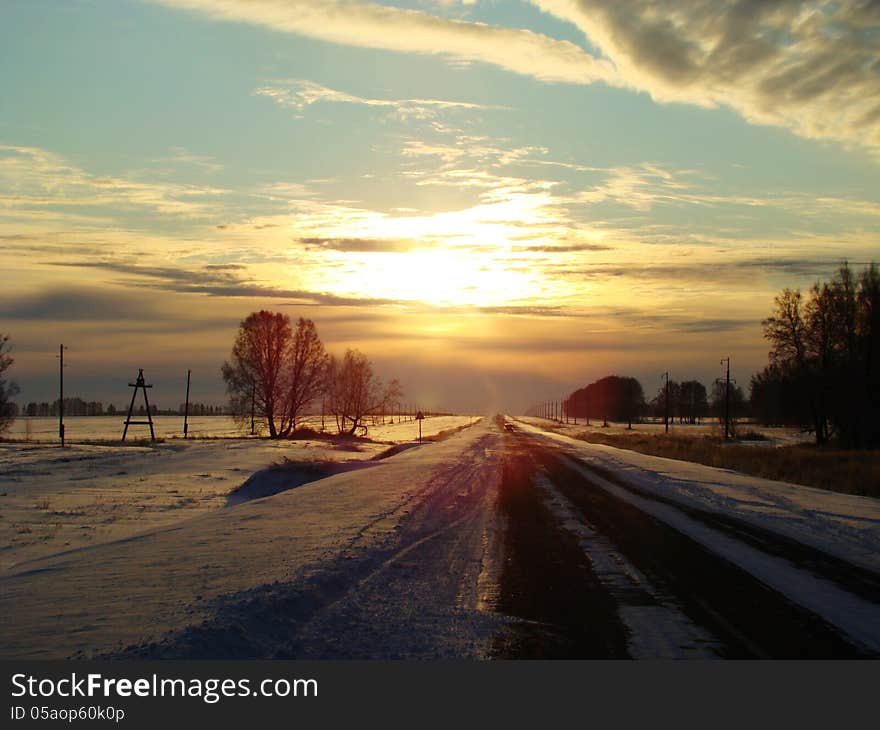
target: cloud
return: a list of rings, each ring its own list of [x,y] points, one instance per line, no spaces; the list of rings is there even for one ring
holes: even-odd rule
[[[378,239],[305,237],[299,239],[301,243],[311,247],[327,250],[346,252],[368,253],[375,252],[405,252],[426,247],[426,242],[409,239]]]
[[[880,4],[872,0],[687,0],[673,4],[656,0],[531,0],[539,9],[576,25],[599,54],[594,57],[573,43],[530,31],[438,17],[424,12],[352,0],[152,0],[167,6],[204,13],[215,19],[248,23],[335,43],[403,52],[439,55],[458,63],[483,62],[543,81],[586,84],[602,81],[612,85],[647,92],[657,101],[689,103],[704,107],[727,106],[752,123],[783,127],[805,138],[830,140],[880,151],[880,66],[876,31],[880,25]]]
[[[880,4],[871,0],[686,0],[672,4],[655,0],[531,0],[538,8],[575,24],[615,67],[620,83],[650,93],[654,99],[707,106],[728,105],[750,122],[784,127],[803,137],[839,141],[849,145],[863,145],[880,151],[880,65],[877,34],[880,23]]]
[[[452,141],[429,140],[422,137],[405,137],[400,146],[400,154],[405,158],[419,159],[424,157],[435,158],[446,166],[451,167],[463,160],[468,159],[471,163],[485,166],[501,166],[517,164],[527,161],[531,163],[530,156],[547,154],[547,148],[539,146],[507,145],[508,139],[493,140],[483,135],[472,135],[444,127],[438,130],[444,138],[452,137]],[[487,174],[483,171],[471,170],[456,170],[451,172],[461,178],[468,176],[476,180]],[[459,179],[451,184],[459,184],[463,181]]]
[[[620,278],[635,281],[648,280],[673,286],[692,286],[696,284],[707,284],[714,287],[737,280],[754,283],[756,274],[777,274],[804,279],[829,276],[842,262],[839,255],[830,253],[823,256],[806,256],[803,252],[775,257],[751,257],[735,258],[715,250],[713,259],[685,260],[679,263],[642,263],[631,261],[615,263],[588,263],[577,269],[557,270],[558,274],[580,276],[586,279]],[[867,262],[850,262],[854,267]]]
[[[520,248],[519,251],[538,253],[576,253],[581,252],[604,251],[612,250],[612,247],[601,244],[581,243],[577,244],[541,245],[533,245]]]
[[[210,156],[194,154],[183,147],[175,146],[170,148],[170,153],[168,156],[156,158],[152,161],[160,163],[172,163],[178,165],[184,165],[194,167],[210,174],[219,172],[224,169],[223,165],[218,163]]]
[[[146,306],[143,300],[134,297],[129,293],[100,291],[74,287],[61,291],[42,291],[14,297],[5,297],[0,300],[0,317],[12,321],[20,320],[31,321],[53,321],[57,320],[70,321],[84,320],[89,321],[109,321],[139,318],[152,312],[152,307]]]
[[[610,78],[612,71],[606,61],[591,56],[574,43],[559,40],[525,29],[514,29],[467,21],[442,18],[420,11],[353,0],[152,0],[165,6],[204,13],[217,20],[241,22],[330,42],[360,47],[441,56],[456,62],[485,62],[516,73],[548,81],[585,84]]]
[[[693,198],[688,198],[684,193],[692,186],[679,178],[691,171],[670,171],[650,163],[643,163],[638,166],[627,166],[612,168],[607,171],[608,178],[602,184],[576,194],[575,200],[581,203],[594,204],[609,201],[628,206],[641,211],[647,211],[658,201],[673,202],[693,202]]]
[[[755,328],[759,324],[753,319],[718,319],[710,318],[690,321],[680,321],[674,324],[673,328],[685,333],[694,334],[714,334],[725,333],[746,328]]]
[[[265,85],[255,89],[255,95],[269,98],[282,106],[301,112],[307,107],[320,102],[352,104],[387,109],[404,119],[410,118],[427,119],[434,118],[438,112],[452,110],[472,110],[489,108],[484,105],[468,102],[424,98],[414,99],[384,99],[364,97],[332,89],[307,80],[296,79],[281,85]]]
[[[120,206],[142,208],[163,214],[186,218],[201,218],[218,210],[218,201],[230,191],[224,189],[167,182],[147,182],[111,176],[97,176],[65,161],[62,157],[47,150],[35,147],[0,145],[0,192],[0,210],[17,217],[26,217],[31,213],[65,219],[71,208],[82,209],[100,206],[120,208]],[[88,214],[74,214],[73,219],[82,223],[90,218]],[[98,223],[106,222],[106,217],[92,216],[92,221]]]
[[[85,269],[97,269],[132,276],[123,283],[129,286],[177,293],[200,294],[217,297],[296,299],[297,303],[330,306],[359,306],[401,304],[399,300],[384,298],[342,296],[324,292],[266,286],[239,275],[242,267],[232,265],[224,266],[203,266],[193,269],[174,267],[149,266],[113,261],[98,261],[66,262],[51,262],[47,265]]]

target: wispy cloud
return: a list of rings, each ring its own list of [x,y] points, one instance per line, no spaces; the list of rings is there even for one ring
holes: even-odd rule
[[[269,98],[282,106],[301,112],[307,107],[317,103],[341,103],[386,109],[403,119],[415,118],[422,119],[434,118],[438,112],[452,110],[474,110],[488,108],[483,105],[475,103],[449,100],[424,98],[408,99],[389,99],[365,97],[333,89],[307,80],[295,79],[288,82],[263,85],[255,90],[255,95]]]
[[[574,196],[577,202],[592,204],[611,201],[643,211],[648,211],[658,201],[674,201],[681,202],[685,200],[684,194],[693,186],[682,178],[694,171],[671,171],[651,163],[643,163],[638,166],[625,166],[612,168],[606,171],[608,177],[604,182],[589,189],[581,191]]]
[[[880,69],[877,59],[877,29],[880,25],[880,5],[867,0],[786,0],[780,3],[757,0],[687,0],[673,5],[657,0],[530,0],[536,7],[576,25],[602,56],[593,56],[578,45],[528,30],[443,18],[420,11],[354,0],[152,0],[171,7],[201,12],[220,20],[243,22],[340,44],[440,56],[459,63],[485,62],[539,80],[577,84],[605,83],[650,93],[658,101],[730,107],[750,122],[783,127],[805,138],[831,140],[880,151]]]
[[[169,154],[155,159],[154,162],[161,163],[170,163],[176,166],[188,166],[202,171],[209,174],[213,174],[223,170],[224,166],[208,155],[200,155],[193,153],[185,148],[178,146],[174,146],[169,149]]]
[[[99,176],[90,173],[47,150],[35,147],[0,145],[0,203],[0,208],[7,215],[26,217],[34,213],[41,215],[50,213],[55,217],[64,217],[64,210],[104,207],[97,222],[105,222],[109,208],[124,206],[146,209],[166,215],[187,218],[200,218],[218,209],[218,201],[230,191],[216,187],[190,185],[174,182],[148,182],[113,176]],[[82,221],[89,215],[80,211],[74,214]]]
[[[489,63],[513,72],[548,81],[579,83],[589,83],[610,78],[614,73],[606,61],[593,57],[574,43],[554,39],[527,29],[515,29],[439,17],[420,11],[354,0],[152,0],[166,6],[205,13],[214,19],[247,23],[345,45],[442,56],[453,61]]]
[[[323,250],[363,253],[368,252],[404,252],[426,248],[426,242],[412,239],[397,240],[393,239],[338,238],[312,237],[303,237],[299,241],[308,247],[312,247]]]

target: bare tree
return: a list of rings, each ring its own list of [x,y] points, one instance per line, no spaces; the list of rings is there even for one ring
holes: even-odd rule
[[[9,339],[9,335],[0,335],[0,434],[6,431],[15,419],[17,409],[12,400],[19,391],[18,386],[14,383],[6,380],[4,376],[6,372],[12,365],[14,361],[10,354]]]
[[[324,391],[329,359],[324,346],[319,337],[315,325],[311,320],[300,318],[294,331],[284,373],[287,390],[287,395],[284,405],[284,416],[279,433],[284,437],[296,429],[297,420],[313,401],[317,399]]]
[[[806,357],[806,326],[804,318],[801,294],[799,290],[784,289],[782,293],[775,298],[775,311],[771,316],[763,321],[764,335],[773,345],[770,355],[771,362],[779,364],[792,363],[802,367]]]
[[[857,277],[845,262],[827,283],[817,283],[811,288],[809,298],[802,307],[799,293],[786,290],[776,299],[776,311],[764,323],[765,335],[773,344],[769,366],[753,380],[752,402],[757,404],[760,417],[778,422],[795,422],[814,430],[818,446],[834,439],[848,448],[874,448],[880,441],[880,430],[876,426],[880,409],[880,389],[878,385],[878,361],[880,357],[880,274],[873,263]]]
[[[393,380],[386,386],[374,373],[370,362],[364,354],[356,350],[349,349],[341,360],[331,356],[328,369],[327,386],[327,403],[329,410],[335,417],[339,433],[357,434],[359,430],[366,432],[364,421],[367,416],[383,412],[401,397],[402,391],[397,380]]]
[[[262,310],[249,315],[240,325],[229,361],[224,362],[221,370],[230,398],[232,412],[241,418],[250,412],[252,398],[256,409],[265,419],[271,439],[279,436],[279,416],[284,422],[285,400],[289,394],[285,371],[291,346],[292,332],[288,315]]]

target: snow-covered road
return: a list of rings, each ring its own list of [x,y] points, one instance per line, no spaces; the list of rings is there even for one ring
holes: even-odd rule
[[[794,606],[815,625],[809,630],[815,634],[829,630],[869,655],[880,654],[880,505],[877,500],[764,480],[720,469],[584,442],[517,420],[519,436],[554,455],[555,462],[570,490],[580,498],[580,510],[573,509],[552,483],[545,486],[557,511],[561,511],[569,529],[592,536],[594,523],[603,524],[606,533],[616,528],[607,520],[619,506],[651,518],[684,539],[684,552],[696,545],[736,571],[731,580],[738,581],[741,575]],[[613,545],[606,546],[591,557],[595,565],[610,549],[618,562],[629,562],[619,553],[628,540],[618,533]],[[687,557],[683,551],[664,566],[664,571],[686,570]],[[642,590],[651,583],[641,575],[631,582]],[[596,551],[596,539],[582,539],[583,549]],[[832,656],[837,650],[830,644],[817,653]],[[765,653],[752,641],[747,641],[758,655]],[[617,572],[632,577],[632,566]],[[738,629],[744,640],[749,631]],[[640,542],[649,542],[647,533]],[[723,606],[712,610],[723,613]]]
[[[584,443],[519,422],[506,424],[487,418],[445,440],[413,447],[303,485],[292,469],[289,491],[215,510],[122,539],[20,562],[0,577],[0,658],[123,657],[160,658],[362,658],[843,657],[880,655],[880,511],[877,501],[756,479],[731,472]],[[273,488],[284,487],[284,469],[272,472]]]

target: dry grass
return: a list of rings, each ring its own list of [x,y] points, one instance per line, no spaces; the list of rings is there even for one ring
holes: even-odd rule
[[[620,435],[586,432],[578,436],[580,440],[634,450],[642,453],[704,464],[710,466],[729,469],[759,477],[815,487],[843,493],[880,497],[880,451],[855,451],[800,445],[774,448],[767,446],[746,446],[733,443],[724,443],[720,438],[709,436]]]

